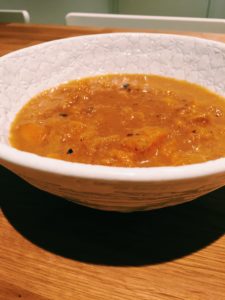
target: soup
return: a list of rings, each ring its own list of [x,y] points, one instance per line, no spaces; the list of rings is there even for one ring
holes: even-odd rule
[[[52,158],[73,162],[111,166],[136,167],[167,166],[174,166],[197,163],[215,159],[225,156],[225,99],[198,85],[170,78],[153,75],[137,74],[112,74],[71,81],[48,90],[44,91],[31,99],[18,113],[11,127],[10,134],[10,142],[12,146],[20,150],[25,151]]]

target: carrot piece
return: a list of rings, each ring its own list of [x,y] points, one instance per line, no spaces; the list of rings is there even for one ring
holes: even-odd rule
[[[135,131],[132,136],[130,134],[125,138],[123,139],[122,143],[123,147],[128,149],[131,151],[135,151],[142,152],[147,151],[159,146],[165,139],[167,135],[167,130],[163,128],[157,127],[145,127],[138,131]]]
[[[41,144],[44,140],[47,134],[47,131],[45,127],[41,125],[32,123],[28,123],[20,126],[19,131],[21,137],[24,142],[32,146],[35,146]]]

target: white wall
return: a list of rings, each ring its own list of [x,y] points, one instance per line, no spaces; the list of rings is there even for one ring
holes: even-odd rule
[[[117,5],[119,14],[120,13],[154,15],[182,16],[202,17],[206,17],[208,8],[209,0],[117,0]]]
[[[27,10],[30,14],[32,23],[58,23],[64,24],[64,18],[67,13],[71,11],[84,12],[98,12],[107,13],[111,11],[111,0],[0,0],[0,9],[23,9]]]
[[[211,2],[209,10],[209,17],[225,18],[225,0],[211,0]]]
[[[108,13],[112,12],[117,13],[134,14],[157,15],[189,16],[198,17],[207,17],[208,13],[210,17],[225,18],[225,0],[0,0],[0,9],[24,9],[28,10],[31,16],[31,23],[49,23],[64,24],[64,18],[66,14],[71,11],[82,12],[91,12]]]

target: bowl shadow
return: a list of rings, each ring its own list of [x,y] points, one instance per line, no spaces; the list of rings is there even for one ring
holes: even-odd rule
[[[161,263],[173,260],[190,254],[203,248],[213,242],[225,233],[225,203],[224,199],[225,187],[199,199],[185,204],[147,212],[121,213],[100,211],[80,206],[32,187],[4,168],[0,167],[0,172],[2,187],[0,205],[4,215],[15,229],[22,235],[36,245],[58,255],[87,263],[117,266],[137,266]]]

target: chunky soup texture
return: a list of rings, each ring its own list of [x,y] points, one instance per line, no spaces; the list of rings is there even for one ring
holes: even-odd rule
[[[12,146],[21,150],[52,158],[75,162],[112,166],[135,167],[166,166],[173,166],[197,163],[225,156],[225,99],[200,86],[183,81],[159,76],[139,74],[112,74],[71,81],[40,93],[28,102],[17,115],[11,127],[10,140]]]

